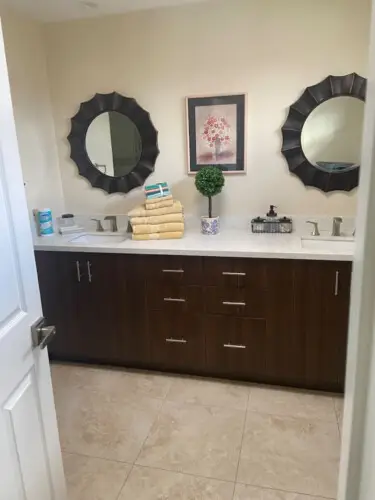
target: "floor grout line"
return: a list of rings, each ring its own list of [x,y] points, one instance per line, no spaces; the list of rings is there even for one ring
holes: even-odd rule
[[[120,500],[119,499],[126,484],[134,468],[134,464],[133,464],[122,485],[117,496],[116,495],[116,500]]]
[[[143,448],[149,437],[154,426],[158,420],[162,410],[166,401],[164,398],[163,403],[162,403],[151,426],[145,438],[142,443],[138,454],[136,458],[133,463],[135,466],[138,460]]]
[[[95,455],[91,455],[82,453],[67,451],[66,449],[62,449],[62,454],[69,455],[81,456],[81,457],[97,459],[105,461],[113,462],[117,463],[131,466],[134,465],[133,463],[128,461],[124,461],[112,458],[107,458]]]
[[[335,498],[331,497],[327,497],[320,495],[317,496],[316,494],[297,492],[299,491],[286,490],[278,488],[273,488],[268,486],[264,486],[256,484],[251,484],[238,481],[236,481],[235,485],[240,485],[247,486],[260,489],[269,491],[273,491],[291,494],[294,495],[299,495],[306,496],[309,500],[312,498],[318,498],[322,500],[336,500]]]
[[[141,467],[146,469],[150,469],[159,470],[164,472],[168,472],[178,474],[180,474],[193,477],[215,481],[222,482],[235,485],[235,481],[228,480],[210,476],[206,476],[198,474],[194,474],[189,472],[186,472],[181,470],[167,469],[165,468],[146,465],[138,464],[134,464],[134,467]]]
[[[240,463],[244,438],[246,428],[246,424],[248,412],[247,411],[249,404],[251,393],[251,388],[249,388],[247,399],[246,408],[242,430],[241,443],[240,442],[239,454],[236,471],[235,478],[235,486],[233,491],[232,500],[234,499],[238,474]]]

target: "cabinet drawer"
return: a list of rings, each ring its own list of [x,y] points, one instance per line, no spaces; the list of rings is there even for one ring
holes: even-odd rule
[[[233,316],[245,316],[253,318],[264,318],[266,314],[266,292],[248,289],[247,288],[215,287],[205,287],[204,291],[206,312],[213,314],[223,314]]]
[[[211,257],[204,259],[203,268],[203,279],[205,285],[215,285],[225,287],[233,287],[242,288],[244,287],[256,289],[266,289],[267,285],[266,276],[267,278],[266,267],[266,262],[263,260],[255,259],[221,258]]]
[[[159,256],[146,257],[145,264],[147,268],[147,275],[149,280],[167,283],[199,285],[202,280],[202,259],[199,257],[173,256]]]
[[[160,368],[173,369],[182,369],[194,372],[203,370],[205,362],[205,337],[203,333],[200,316],[192,314],[184,314],[172,313],[167,315],[160,311],[154,311],[149,313],[149,327],[151,342],[151,353],[152,363]]]
[[[162,283],[147,283],[147,300],[148,308],[152,309],[161,310],[168,312],[176,311],[181,313],[186,312],[192,313],[201,311],[202,307],[202,291],[200,287],[196,286],[189,286],[176,284]]]
[[[206,335],[206,357],[207,369],[213,374],[233,376],[242,376],[246,378],[257,380],[264,380],[266,373],[266,324],[265,320],[260,319],[225,317],[219,316],[206,316],[204,324]]]

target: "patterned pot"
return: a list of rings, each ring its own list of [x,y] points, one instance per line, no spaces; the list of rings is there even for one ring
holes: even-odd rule
[[[211,218],[202,216],[201,219],[201,230],[202,234],[211,235],[215,235],[219,233],[220,225],[220,218],[218,217],[213,217]]]

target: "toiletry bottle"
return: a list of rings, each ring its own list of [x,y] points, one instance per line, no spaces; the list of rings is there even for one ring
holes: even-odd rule
[[[277,214],[274,209],[278,207],[271,205],[270,204],[270,209],[268,213],[267,211],[266,218],[267,222],[268,220],[267,227],[268,228],[267,232],[272,233],[277,233],[278,231]]]
[[[268,213],[265,215],[269,218],[273,218],[277,217],[277,214],[274,209],[277,208],[276,206],[272,205],[270,205],[270,209]]]

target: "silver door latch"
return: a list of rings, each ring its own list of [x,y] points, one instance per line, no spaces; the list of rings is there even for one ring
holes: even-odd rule
[[[31,327],[33,347],[39,347],[43,349],[49,344],[56,334],[56,326],[45,326],[46,319],[43,317],[37,320]]]

